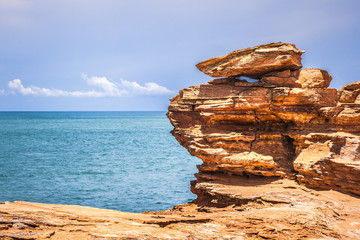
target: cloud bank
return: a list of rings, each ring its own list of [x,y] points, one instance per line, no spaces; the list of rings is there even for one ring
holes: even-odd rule
[[[88,91],[83,90],[73,91],[67,91],[59,89],[53,88],[43,88],[36,86],[31,85],[27,87],[23,85],[20,79],[15,79],[8,82],[8,87],[11,93],[16,94],[20,94],[26,96],[60,97],[118,97],[136,95],[163,95],[173,93],[170,90],[153,82],[145,83],[144,86],[141,85],[136,82],[132,82],[121,79],[117,82],[110,80],[105,77],[89,77],[85,74],[82,74],[82,78],[86,81],[89,86],[96,88]],[[5,91],[0,90],[0,94],[5,94]]]

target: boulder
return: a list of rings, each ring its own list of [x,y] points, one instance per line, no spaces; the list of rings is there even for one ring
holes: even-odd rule
[[[304,51],[297,49],[294,44],[284,43],[273,43],[240,50],[234,51],[224,56],[212,58],[199,63],[195,66],[202,72],[212,77],[232,77],[243,76],[258,79],[263,75],[270,72],[290,69],[291,70],[296,70],[302,68],[301,60],[301,56],[304,52]]]
[[[338,92],[338,98],[339,102],[344,103],[356,103],[360,104],[360,81],[356,81],[358,82],[351,83],[344,86]]]
[[[265,75],[261,77],[260,82],[271,84],[282,87],[287,87],[310,88],[327,88],[329,85],[332,79],[331,75],[327,71],[315,68],[307,68],[309,69],[304,69],[292,71],[288,70],[272,72]]]

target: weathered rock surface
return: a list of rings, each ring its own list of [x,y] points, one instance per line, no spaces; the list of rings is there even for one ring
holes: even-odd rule
[[[326,189],[336,189],[360,195],[359,187],[360,181],[360,133],[360,104],[344,104],[337,101],[337,93],[336,89],[316,88],[295,88],[271,86],[261,86],[257,83],[231,80],[227,83],[215,84],[202,84],[181,90],[180,94],[172,99],[169,109],[168,116],[174,126],[173,134],[180,143],[189,150],[191,154],[202,159],[204,163],[199,168],[201,173],[207,172],[243,175],[255,175],[268,177],[276,176],[290,179],[294,179],[309,186]]]
[[[310,88],[327,88],[331,82],[332,78],[328,72],[324,70],[313,68],[304,69],[292,71],[290,70],[286,70],[278,72],[272,72],[265,75],[261,77],[260,82],[268,83],[269,84],[273,84],[277,86],[286,87]]]
[[[343,88],[338,91],[338,97],[339,102],[344,103],[355,103],[360,104],[360,81],[356,81],[358,82],[351,83],[344,86],[343,87]]]
[[[160,212],[132,213],[78,206],[45,204],[24,202],[4,203],[0,204],[0,239],[28,239],[77,240],[90,239],[115,240],[122,239],[225,239],[285,239],[360,239],[359,226],[360,199],[334,191],[315,191],[299,185],[291,180],[278,180],[271,178],[254,178],[250,181],[241,177],[203,175],[207,180],[194,186],[198,194],[204,194],[201,202],[179,205],[169,210]]]
[[[223,77],[244,76],[257,79],[267,73],[274,71],[279,71],[289,69],[294,70],[302,68],[301,59],[301,55],[304,51],[297,49],[294,44],[283,43],[279,43],[273,43],[254,47],[235,51],[221,57],[217,57],[206,60],[196,65],[197,68],[204,73],[212,77]]]
[[[171,100],[167,115],[174,127],[172,133],[179,142],[183,146],[193,155],[202,159],[204,163],[198,166],[199,171],[196,175],[197,180],[192,182],[192,190],[198,197],[194,202],[226,206],[230,204],[242,205],[249,200],[244,196],[249,189],[243,186],[252,185],[258,187],[253,193],[254,198],[262,199],[262,186],[272,186],[272,183],[259,184],[259,178],[270,182],[283,179],[314,189],[335,190],[348,194],[354,203],[359,200],[360,192],[360,82],[349,84],[339,90],[327,88],[332,78],[327,71],[319,69],[301,69],[289,67],[280,70],[276,70],[251,76],[261,79],[256,83],[234,78],[213,79],[208,83],[185,88]],[[208,60],[204,65],[219,61],[209,69],[233,64],[232,57],[226,56],[221,60],[217,58]],[[289,201],[293,202],[290,192],[279,194]],[[251,56],[257,47],[244,51]],[[303,203],[307,197],[303,196],[298,200]],[[360,220],[360,212],[356,210],[357,219]],[[227,181],[226,186],[220,184]],[[246,75],[241,72],[236,75]],[[234,76],[230,74],[222,76]],[[278,58],[273,55],[272,59]],[[255,62],[259,66],[263,66]]]
[[[360,195],[360,105],[357,101],[360,89],[360,83],[356,82],[345,86],[340,90],[325,88],[330,84],[331,77],[326,71],[318,69],[305,69],[292,71],[288,70],[273,72],[262,76],[259,82],[250,82],[231,78],[215,79],[206,84],[197,85],[181,90],[179,94],[171,100],[168,116],[174,127],[173,134],[180,143],[193,155],[202,159],[204,163],[199,166],[199,175],[207,173],[215,174],[220,173],[293,179],[312,188],[333,189],[349,193]]]

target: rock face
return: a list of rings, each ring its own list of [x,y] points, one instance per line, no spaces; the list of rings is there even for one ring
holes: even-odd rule
[[[263,75],[270,72],[290,69],[295,70],[302,68],[301,59],[301,55],[304,51],[297,49],[294,44],[282,43],[273,43],[250,48],[234,51],[224,56],[212,58],[204,61],[196,65],[199,70],[212,77],[225,77],[244,76],[256,79],[258,79]]]
[[[274,50],[286,46],[286,54],[296,53],[297,64],[289,66],[283,65],[281,71],[275,68],[265,68],[274,72],[265,73],[257,70],[263,67],[265,60],[258,63],[250,57],[251,67],[244,74],[240,71],[233,75],[252,76],[251,66],[255,70],[260,81],[254,82],[233,78],[214,79],[208,83],[185,88],[176,96],[171,101],[167,115],[174,127],[172,133],[180,143],[193,155],[203,159],[203,164],[198,167],[197,181],[192,183],[192,191],[198,195],[198,201],[203,201],[204,189],[200,187],[202,183],[224,174],[241,176],[290,179],[315,189],[332,189],[360,196],[360,82],[349,84],[339,90],[327,88],[331,80],[331,76],[325,70],[315,69],[292,70],[301,67],[300,59],[301,51],[295,49],[294,45],[286,44],[270,44],[231,53],[222,58],[209,59],[198,65],[203,66],[222,66],[235,65],[233,59],[256,55],[265,52],[264,58],[269,56],[265,50],[269,48],[271,59],[282,59],[283,52]]]
[[[296,190],[304,186],[319,190],[335,190],[347,194],[345,206],[349,206],[359,201],[360,195],[360,82],[349,84],[339,90],[327,88],[332,78],[327,71],[319,69],[301,69],[301,51],[290,44],[277,43],[265,45],[233,52],[223,57],[210,59],[196,65],[200,70],[211,76],[230,77],[210,80],[207,84],[202,84],[185,88],[171,100],[167,115],[174,127],[172,133],[179,142],[183,146],[193,155],[202,159],[204,163],[198,166],[199,172],[195,175],[197,180],[192,182],[191,189],[197,196],[195,203],[213,207],[243,206],[260,199],[273,203],[286,202],[294,207],[298,203],[309,206],[308,210],[278,209],[272,215],[274,221],[279,222],[301,213],[307,212],[309,218],[321,219],[314,209],[325,209],[321,206],[318,191],[313,198]],[[333,227],[338,226],[335,219],[323,219],[327,228],[335,231],[336,235],[324,234],[328,237],[351,239],[360,238],[358,234],[343,235]],[[256,83],[232,77],[245,76],[260,79]],[[286,239],[293,236],[277,236],[270,234],[262,238]],[[360,212],[357,208],[354,213],[357,224],[360,220]],[[267,208],[264,212],[259,213],[262,217],[272,212],[271,208]],[[351,233],[347,222],[340,227]],[[284,181],[292,186],[283,186]],[[288,215],[282,215],[282,211],[286,211]]]

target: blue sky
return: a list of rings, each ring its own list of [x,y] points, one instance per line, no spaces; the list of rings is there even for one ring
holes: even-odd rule
[[[79,110],[127,111],[132,110],[166,110],[170,98],[176,95],[180,89],[193,85],[207,82],[211,77],[205,75],[196,69],[195,64],[210,57],[220,56],[234,50],[272,42],[290,42],[306,52],[303,56],[303,68],[315,67],[327,70],[334,77],[330,87],[339,88],[345,84],[360,80],[360,0],[247,0],[196,0],[141,0],[0,0],[0,111],[34,110],[38,111]]]

